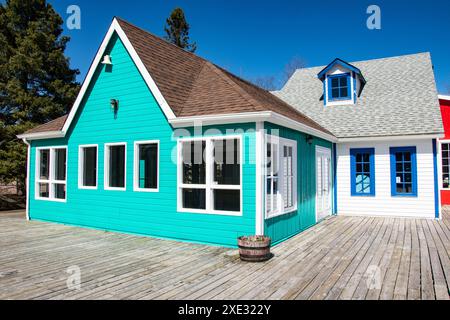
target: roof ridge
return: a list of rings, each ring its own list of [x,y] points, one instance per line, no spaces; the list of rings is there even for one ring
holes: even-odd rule
[[[261,109],[260,107],[260,103],[249,94],[232,80],[230,79],[227,71],[223,69],[208,61],[206,61],[206,65],[219,76],[236,90],[243,97],[249,102],[257,109]],[[254,86],[256,85],[250,84]]]
[[[362,63],[375,61],[386,60],[397,59],[407,57],[422,55],[431,55],[429,51],[423,51],[425,52],[420,52],[408,54],[403,54],[401,55],[384,57],[361,60],[347,61],[340,58],[334,58],[332,62],[337,59],[341,60],[350,64],[358,63]],[[308,67],[304,67],[296,69],[295,71],[300,70],[309,70],[319,68],[323,68],[329,65],[329,64],[325,65],[319,65]]]

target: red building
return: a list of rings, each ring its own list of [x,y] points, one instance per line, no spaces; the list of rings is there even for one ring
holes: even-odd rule
[[[441,203],[444,205],[450,205],[450,96],[439,95],[440,106],[441,112],[445,133],[445,137],[440,140],[441,157],[441,161],[442,167],[440,183],[441,195]]]

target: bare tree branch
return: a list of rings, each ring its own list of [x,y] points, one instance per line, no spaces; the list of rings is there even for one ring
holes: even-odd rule
[[[268,91],[273,91],[277,89],[275,82],[275,77],[273,76],[266,76],[264,77],[259,77],[253,80],[252,82],[257,86]]]
[[[283,77],[282,82],[283,80],[283,85],[287,82],[297,69],[300,69],[306,67],[306,63],[305,60],[298,56],[295,56],[285,65],[283,73]]]

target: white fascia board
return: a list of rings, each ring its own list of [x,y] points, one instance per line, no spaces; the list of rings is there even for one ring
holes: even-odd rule
[[[31,133],[27,134],[17,135],[17,138],[21,139],[34,140],[46,139],[57,138],[61,138],[65,136],[64,132],[60,131],[46,131],[48,132]]]
[[[107,46],[115,31],[116,32],[126,48],[136,66],[143,77],[150,90],[155,97],[164,114],[169,120],[175,118],[175,115],[153,80],[146,68],[119,24],[115,17],[103,41],[87,74],[86,78],[76,99],[73,107],[70,112],[62,130],[65,136],[71,124],[88,88],[98,66],[103,56]]]
[[[272,112],[271,120],[267,120],[276,124],[293,129],[294,130],[298,131],[318,137],[327,140],[331,142],[336,142],[339,140],[331,134],[328,134],[324,132],[301,123],[291,119],[283,115],[277,114],[279,113]]]
[[[411,140],[432,139],[440,139],[444,137],[444,136],[443,132],[442,134],[433,134],[411,135],[394,136],[396,135],[389,136],[369,137],[342,138],[338,138],[338,143],[354,142],[375,141],[384,141],[405,140]]]
[[[449,100],[450,102],[450,95],[438,95],[438,99],[445,100]]]
[[[263,111],[260,112],[236,113],[232,114],[196,116],[183,117],[179,117],[175,119],[169,120],[169,123],[176,128],[200,125],[204,126],[211,125],[229,124],[238,123],[260,122],[264,121],[269,122],[293,129],[294,130],[313,135],[314,136],[319,137],[332,142],[337,142],[337,138],[329,134],[327,134],[319,130],[315,129],[272,111]]]
[[[267,112],[256,112],[240,113],[224,114],[204,115],[196,116],[178,117],[168,121],[173,127],[178,128],[199,125],[205,126],[210,125],[217,125],[235,123],[250,123],[258,121],[268,121],[271,114],[268,110]]]

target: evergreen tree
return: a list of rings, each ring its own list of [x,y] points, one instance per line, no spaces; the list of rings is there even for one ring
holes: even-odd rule
[[[189,31],[190,27],[185,18],[184,11],[180,8],[175,8],[172,12],[170,16],[166,21],[166,25],[164,29],[166,33],[165,39],[170,42],[187,51],[193,52],[197,49],[196,43],[190,43],[189,36]]]
[[[37,125],[47,122],[67,113],[73,102],[79,89],[79,85],[76,81],[77,70],[70,69],[69,60],[63,53],[70,38],[62,35],[62,28],[63,20],[46,0],[7,0],[5,4],[0,4],[0,181],[5,182],[17,181],[23,190],[24,186],[26,167],[26,146],[15,136]]]

